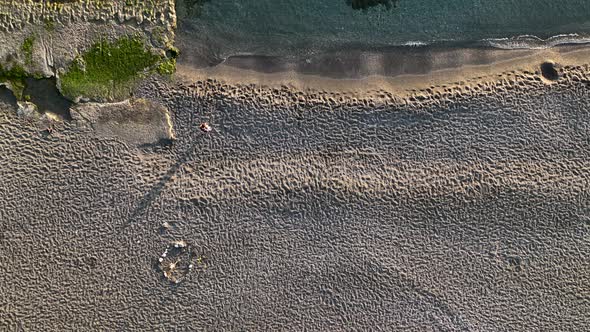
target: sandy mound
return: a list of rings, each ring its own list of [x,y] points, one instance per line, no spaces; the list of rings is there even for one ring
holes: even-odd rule
[[[117,137],[130,144],[137,145],[155,144],[175,139],[168,110],[164,107],[144,99],[132,99],[116,103],[106,103],[108,104],[94,103],[80,104],[71,109],[71,113],[73,120],[82,127],[90,127],[99,135],[105,137]]]

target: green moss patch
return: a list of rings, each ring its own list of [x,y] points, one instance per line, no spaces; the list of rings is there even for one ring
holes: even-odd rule
[[[161,57],[149,51],[140,39],[126,37],[113,42],[102,41],[92,46],[87,52],[80,56],[71,64],[66,73],[61,76],[61,89],[63,94],[69,98],[73,99],[79,96],[84,96],[96,99],[120,99],[128,96],[135,81],[145,73],[154,68],[160,62]]]
[[[35,37],[36,36],[32,35],[25,39],[21,47],[21,49],[25,57],[25,64],[30,65],[31,65],[33,61],[32,59],[34,42],[35,42]]]
[[[0,83],[9,83],[14,94],[19,100],[22,99],[23,92],[25,87],[25,80],[28,76],[27,72],[21,66],[15,65],[9,69],[3,68],[0,64]]]
[[[55,21],[49,20],[51,19],[46,19],[44,22],[44,26],[47,31],[51,32],[55,31],[56,27],[56,25]]]
[[[172,58],[171,59],[167,59],[160,62],[157,68],[158,73],[162,75],[171,75],[175,73],[176,69],[176,59]]]

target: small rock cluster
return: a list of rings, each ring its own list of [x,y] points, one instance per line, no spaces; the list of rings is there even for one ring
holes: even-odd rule
[[[197,267],[202,268],[206,268],[206,256],[197,254],[186,241],[179,240],[181,241],[175,241],[168,245],[165,250],[158,259],[158,265],[160,270],[163,274],[164,278],[173,283],[178,284],[186,279],[189,275],[191,271]]]

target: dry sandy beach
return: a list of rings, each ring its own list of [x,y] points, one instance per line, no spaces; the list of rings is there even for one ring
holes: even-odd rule
[[[254,58],[231,58],[216,67],[201,67],[186,53],[181,56],[175,80],[155,80],[139,86],[133,95],[168,109],[175,140],[164,140],[140,119],[116,118],[127,132],[118,132],[99,120],[89,128],[80,126],[79,117],[56,125],[52,133],[17,116],[13,100],[3,97],[0,119],[0,269],[0,329],[10,331],[128,330],[179,331],[338,331],[361,330],[402,331],[584,331],[590,324],[590,56],[590,49],[577,45],[543,50],[420,50],[383,54],[363,54],[319,56],[301,64]],[[128,138],[135,135],[154,141],[148,145]],[[213,130],[205,133],[198,125],[207,121]],[[544,78],[541,63],[556,63],[548,68]]]

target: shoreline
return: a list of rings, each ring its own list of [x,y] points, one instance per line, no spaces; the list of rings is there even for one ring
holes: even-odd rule
[[[537,76],[547,83],[553,83],[542,78],[540,65],[545,62],[553,62],[562,67],[582,66],[590,64],[590,45],[571,44],[544,49],[515,49],[511,50],[492,48],[455,48],[430,46],[414,47],[401,47],[385,52],[333,52],[319,55],[302,61],[276,57],[255,56],[234,56],[217,65],[205,67],[189,54],[183,54],[177,61],[177,77],[188,81],[213,79],[230,84],[252,84],[273,87],[288,86],[301,90],[320,90],[328,92],[344,92],[366,96],[370,92],[385,91],[404,98],[426,89],[433,90],[455,86],[470,87],[480,84],[493,83],[511,76],[522,74],[532,76]]]

